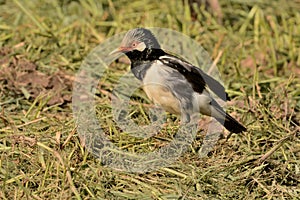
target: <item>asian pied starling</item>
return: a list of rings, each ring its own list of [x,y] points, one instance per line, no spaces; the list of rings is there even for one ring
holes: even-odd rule
[[[169,54],[162,50],[157,40],[150,30],[143,28],[137,28],[127,32],[121,43],[120,47],[110,53],[125,53],[131,62],[131,70],[135,77],[142,81],[144,90],[147,95],[154,103],[159,105],[165,110],[173,114],[181,115],[181,122],[186,123],[190,121],[190,117],[195,113],[199,113],[213,117],[223,125],[228,131],[235,133],[246,131],[246,128],[227,113],[223,109],[212,97],[207,89],[207,87],[223,100],[226,101],[227,95],[223,86],[217,81],[208,75],[199,68],[180,58]]]

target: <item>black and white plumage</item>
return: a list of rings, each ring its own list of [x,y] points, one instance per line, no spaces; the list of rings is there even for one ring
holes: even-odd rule
[[[198,68],[184,60],[169,54],[162,50],[156,38],[148,29],[139,28],[128,31],[121,43],[120,47],[111,53],[121,52],[125,53],[131,62],[131,70],[136,77],[143,82],[143,88],[148,97],[155,103],[159,105],[167,111],[174,114],[181,115],[181,121],[185,123],[190,121],[190,117],[195,113],[199,113],[213,117],[217,120],[229,131],[235,133],[239,133],[247,129],[227,113],[223,109],[212,97],[207,89],[207,87],[225,102],[228,98],[224,87],[217,81]]]

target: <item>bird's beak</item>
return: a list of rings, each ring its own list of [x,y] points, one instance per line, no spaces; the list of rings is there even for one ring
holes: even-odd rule
[[[109,53],[109,55],[113,55],[121,52],[122,51],[120,47],[119,47],[115,49]]]
[[[117,48],[111,52],[110,51],[109,55],[113,55],[119,53],[123,53],[128,51],[127,48],[123,47],[119,47]]]

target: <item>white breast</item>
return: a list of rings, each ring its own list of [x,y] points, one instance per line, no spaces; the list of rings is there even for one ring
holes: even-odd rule
[[[152,66],[148,69],[146,74],[143,80],[143,84],[157,84],[166,85],[166,81],[165,83],[166,77],[169,77],[172,71],[174,71],[175,70],[171,68],[163,65],[163,63],[159,61],[155,61]]]
[[[177,100],[166,83],[166,77],[170,76],[171,73],[173,69],[165,66],[159,61],[156,61],[148,70],[143,80],[143,88],[148,97],[156,104],[160,105],[162,108],[171,113],[176,114],[180,114],[180,104],[179,100]]]

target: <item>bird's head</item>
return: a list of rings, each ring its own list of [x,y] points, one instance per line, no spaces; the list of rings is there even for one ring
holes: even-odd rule
[[[131,30],[127,32],[122,41],[120,46],[109,54],[120,53],[118,52],[125,53],[136,51],[142,52],[146,49],[160,49],[160,46],[157,40],[150,30],[143,28],[137,28]]]

